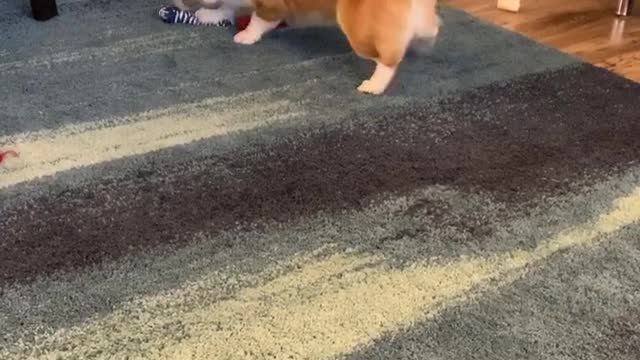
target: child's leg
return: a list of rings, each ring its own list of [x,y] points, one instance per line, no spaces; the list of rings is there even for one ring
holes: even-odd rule
[[[185,11],[189,10],[189,8],[186,4],[185,5],[183,0],[173,0],[173,4],[181,10]]]
[[[202,24],[216,24],[221,22],[225,20],[233,21],[235,14],[235,9],[231,7],[225,6],[224,5],[217,9],[212,9],[202,8],[196,11],[195,15]]]
[[[257,12],[253,12],[249,24],[246,29],[240,32],[235,35],[234,40],[237,43],[248,45],[254,44],[256,42],[261,39],[264,34],[276,28],[281,22],[281,20],[271,21],[266,20],[260,17]]]

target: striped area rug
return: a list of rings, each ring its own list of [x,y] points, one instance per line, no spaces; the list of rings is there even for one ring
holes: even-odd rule
[[[41,24],[26,17],[23,1],[11,0],[0,16],[0,149],[15,149],[21,156],[0,163],[0,359],[640,359],[640,85],[446,7],[440,9],[445,25],[431,54],[408,56],[388,93],[381,97],[361,96],[354,88],[372,71],[372,64],[356,57],[337,29],[281,29],[250,48],[233,44],[230,29],[163,24],[155,13],[164,4],[154,0],[61,0],[59,17]]]

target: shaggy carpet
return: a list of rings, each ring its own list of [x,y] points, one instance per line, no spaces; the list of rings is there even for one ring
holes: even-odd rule
[[[60,0],[60,17],[41,24],[26,17],[24,1],[11,0],[0,16],[0,148],[16,149],[20,156],[0,163],[0,359],[639,359],[640,350],[640,85],[449,8],[440,8],[445,26],[431,54],[408,56],[388,93],[381,97],[362,96],[354,90],[373,65],[356,57],[337,29],[281,29],[250,48],[233,44],[230,29],[163,24],[155,14],[162,3],[155,0]]]

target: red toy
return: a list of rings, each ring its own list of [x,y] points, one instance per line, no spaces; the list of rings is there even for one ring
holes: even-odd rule
[[[236,27],[237,31],[241,31],[247,28],[248,24],[249,24],[251,19],[251,15],[242,15],[244,16],[240,16],[236,17],[235,22]],[[283,22],[277,27],[280,28],[287,27],[287,23]]]
[[[0,163],[2,163],[6,157],[7,155],[11,155],[13,157],[18,157],[18,153],[12,150],[7,150],[5,151],[0,151]]]

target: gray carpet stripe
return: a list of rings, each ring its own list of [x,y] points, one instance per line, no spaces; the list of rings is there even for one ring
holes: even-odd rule
[[[22,53],[0,61],[13,73],[1,74],[5,80],[0,92],[8,107],[0,123],[0,136],[43,129],[53,129],[65,124],[105,119],[200,100],[213,94],[232,95],[241,91],[295,83],[308,78],[302,70],[292,73],[287,66],[278,71],[277,67],[349,52],[346,40],[334,29],[285,30],[276,33],[254,47],[240,47],[232,43],[230,32],[220,29],[197,29],[163,24],[158,19],[144,18],[134,24],[147,24],[143,32],[133,31],[128,37],[96,38],[92,37],[104,23],[94,24],[94,31],[74,30],[73,34],[60,33],[57,29],[42,30],[44,34],[22,34],[34,44],[26,49],[31,53]],[[448,91],[457,91],[534,72],[549,70],[571,64],[576,60],[532,43],[528,40],[473,21],[467,15],[448,9],[443,11],[446,25],[432,55],[408,58],[402,69],[398,84],[390,93],[421,98]],[[350,87],[327,83],[323,91],[335,94],[349,94],[371,72],[371,63],[348,56],[334,63],[319,62],[308,71],[321,77],[339,75],[351,81]],[[255,74],[246,78],[244,83],[216,82],[219,77],[244,73]],[[51,38],[50,33],[65,40],[58,43],[59,50],[52,47],[40,48]],[[451,79],[444,89],[435,82],[444,78]],[[175,32],[164,43],[159,33]],[[19,39],[8,39],[9,44],[21,44]],[[263,78],[258,72],[264,69],[270,69]],[[122,28],[139,25],[118,24]],[[70,27],[60,18],[61,26]],[[335,104],[323,104],[331,108]]]

